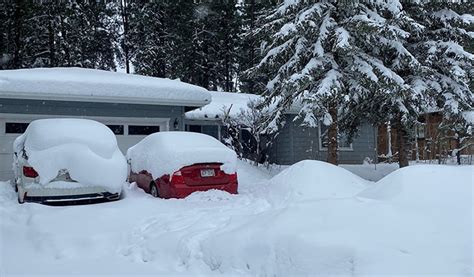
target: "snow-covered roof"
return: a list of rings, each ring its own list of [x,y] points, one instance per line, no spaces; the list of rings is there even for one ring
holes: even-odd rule
[[[207,105],[197,109],[190,111],[185,114],[186,119],[195,120],[218,120],[222,119],[224,111],[230,109],[229,114],[231,116],[238,116],[242,110],[248,109],[248,103],[251,101],[256,101],[261,98],[261,96],[253,94],[238,93],[220,92],[212,91],[210,92],[212,99],[211,103],[207,104]]]
[[[0,98],[51,100],[99,102],[141,104],[187,106],[200,107],[209,103],[211,98],[209,92],[204,88],[175,80],[151,77],[92,69],[74,68],[38,68],[34,69],[8,70],[0,70]]]
[[[208,104],[200,108],[185,113],[185,118],[189,120],[199,120],[216,121],[222,119],[224,110],[229,111],[229,116],[234,117],[239,116],[243,110],[248,109],[248,102],[263,100],[263,96],[246,93],[209,91],[212,97],[211,103]],[[300,103],[294,103],[286,113],[289,114],[297,114],[300,108]],[[270,109],[274,108],[271,104]]]

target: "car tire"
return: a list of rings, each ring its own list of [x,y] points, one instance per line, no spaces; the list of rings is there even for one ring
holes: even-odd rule
[[[159,196],[159,192],[157,187],[155,183],[153,182],[151,182],[150,185],[150,193],[153,197],[158,198]]]

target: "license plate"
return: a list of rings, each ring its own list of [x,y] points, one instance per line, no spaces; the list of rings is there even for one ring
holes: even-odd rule
[[[211,177],[215,176],[215,174],[214,169],[203,169],[199,172],[201,172],[201,177]]]

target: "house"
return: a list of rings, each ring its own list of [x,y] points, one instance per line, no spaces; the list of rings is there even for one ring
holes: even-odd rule
[[[417,138],[410,143],[409,156],[410,160],[436,160],[441,159],[453,154],[453,150],[461,148],[460,155],[474,155],[474,139],[472,136],[460,143],[452,131],[448,130],[444,131],[440,128],[443,118],[442,111],[433,110],[422,115],[418,120],[420,124],[414,131]],[[377,151],[380,155],[379,157],[381,161],[390,159],[394,161],[398,160],[398,146],[397,129],[393,126],[385,124],[378,127]],[[466,122],[474,127],[474,111],[463,112]]]
[[[285,115],[285,119],[286,123],[280,131],[267,153],[270,162],[285,165],[291,164],[305,159],[326,160],[327,156],[326,140],[324,135],[327,128],[321,123],[317,128],[301,127],[301,119],[295,120],[299,110],[298,106],[294,106],[289,109]],[[186,112],[185,117],[186,130],[204,133],[212,135],[221,140],[226,129],[222,127],[222,118],[226,110],[230,116],[239,116],[242,110],[248,109],[248,102],[260,99],[260,96],[252,94],[233,93],[223,92],[210,92],[212,96],[212,102],[201,108]],[[361,163],[364,159],[369,158],[375,161],[376,157],[375,149],[376,147],[376,128],[366,124],[361,126],[358,136],[354,139],[352,143],[347,143],[342,137],[340,141],[339,156],[340,163]],[[240,135],[241,140],[245,142],[252,140],[244,129]]]
[[[211,103],[202,107],[194,109],[185,113],[185,130],[189,131],[202,133],[210,135],[222,141],[224,129],[222,123],[224,112],[227,112],[230,117],[238,117],[242,111],[248,109],[248,103],[251,101],[256,101],[262,97],[254,94],[219,92],[211,91],[210,93],[212,97]],[[247,135],[244,129],[241,136],[247,136]]]
[[[147,135],[157,131],[184,130],[184,112],[209,104],[212,97],[206,89],[175,80],[156,78],[97,70],[76,68],[42,68],[40,69],[10,70],[0,71],[0,180],[7,180],[13,178],[12,165],[12,147],[14,139],[26,130],[29,122],[38,119],[56,117],[76,117],[92,119],[104,123],[116,134],[119,148],[124,152]]]

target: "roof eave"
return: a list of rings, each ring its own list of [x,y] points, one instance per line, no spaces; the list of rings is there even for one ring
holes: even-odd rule
[[[129,104],[152,105],[184,106],[201,107],[210,103],[210,99],[201,101],[185,100],[176,100],[153,98],[134,98],[115,96],[99,96],[91,95],[87,96],[79,95],[62,95],[47,93],[42,93],[40,94],[36,93],[10,92],[0,91],[0,98],[15,99],[43,100],[62,101],[92,102],[103,103],[122,103]]]

